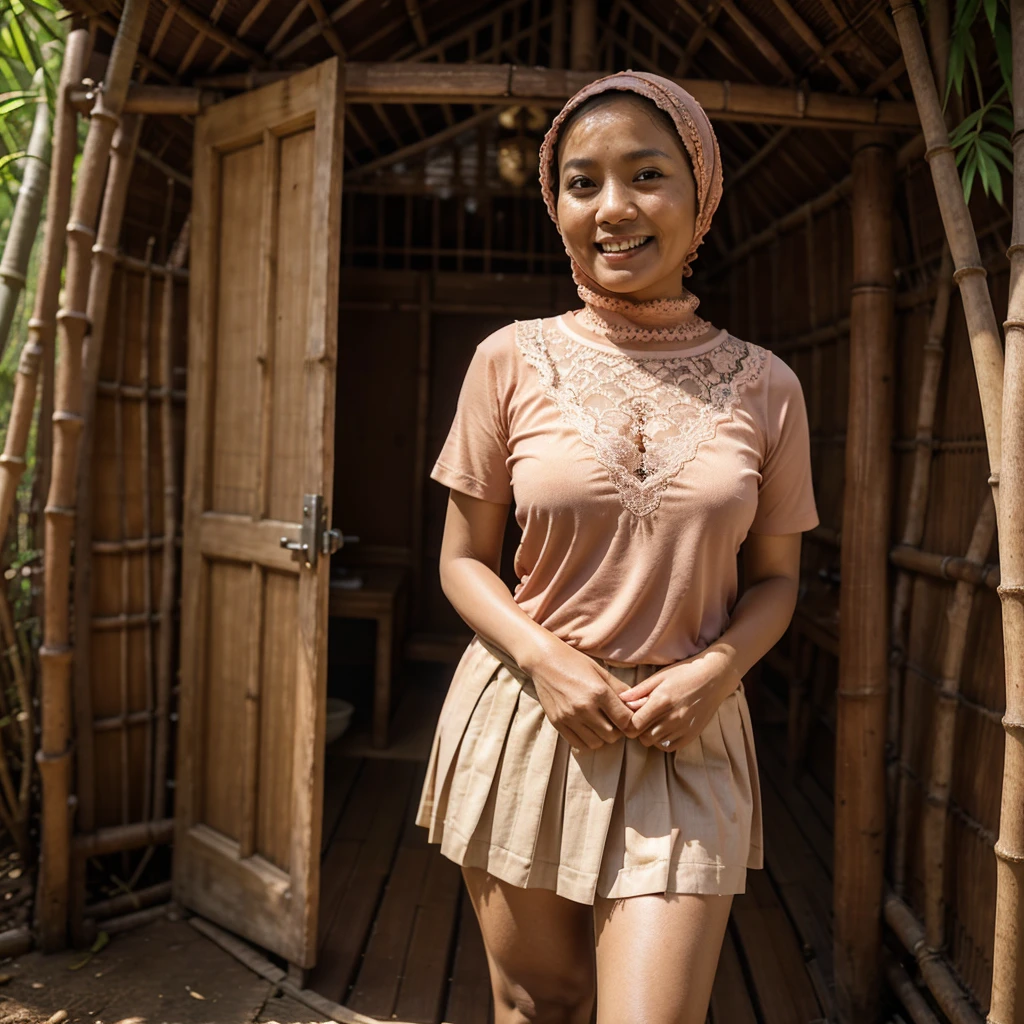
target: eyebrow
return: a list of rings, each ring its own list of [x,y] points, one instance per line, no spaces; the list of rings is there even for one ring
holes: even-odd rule
[[[631,162],[656,157],[669,158],[669,154],[657,148],[646,148],[627,152],[623,157],[626,161]],[[579,157],[564,161],[563,170],[578,169],[586,168],[598,162],[594,157]]]

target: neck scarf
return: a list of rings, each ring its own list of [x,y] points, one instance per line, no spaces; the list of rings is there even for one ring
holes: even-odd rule
[[[559,175],[554,150],[567,115],[593,96],[615,90],[635,93],[651,101],[670,116],[690,158],[696,183],[697,207],[693,238],[685,258],[682,273],[685,278],[692,273],[691,264],[707,230],[722,194],[721,160],[716,136],[704,110],[692,95],[669,79],[645,72],[624,71],[594,81],[577,92],[555,117],[540,147],[539,170],[542,195],[549,214],[558,228],[556,201]],[[617,343],[688,341],[704,332],[709,325],[694,314],[700,300],[683,287],[681,297],[632,301],[605,289],[586,273],[569,254],[573,277],[585,309],[580,319],[585,326]]]

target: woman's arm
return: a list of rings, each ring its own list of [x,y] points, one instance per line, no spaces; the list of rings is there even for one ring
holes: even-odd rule
[[[509,654],[532,678],[545,713],[558,732],[575,748],[588,747],[594,749],[621,738],[633,715],[618,697],[624,685],[592,659],[564,643],[526,614],[517,604],[499,575],[500,559],[509,505],[486,501],[452,489],[449,497],[440,560],[440,575],[443,592],[464,621],[479,634]]]
[[[673,751],[689,743],[703,730],[723,700],[739,687],[742,676],[778,642],[788,627],[796,607],[802,534],[780,535],[748,534],[743,553],[746,588],[733,610],[729,626],[718,639],[694,657],[659,670],[642,683],[619,696],[635,712],[627,735],[638,737],[647,745],[670,743],[666,750]]]

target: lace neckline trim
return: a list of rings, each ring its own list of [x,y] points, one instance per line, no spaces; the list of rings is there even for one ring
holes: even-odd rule
[[[535,369],[543,389],[563,420],[592,451],[618,493],[624,509],[641,519],[659,508],[662,496],[684,465],[694,459],[703,443],[715,437],[721,424],[732,418],[742,390],[760,378],[768,359],[768,351],[727,334],[683,355],[655,355],[644,353],[641,359],[586,343],[540,319],[516,322],[516,344],[527,363]]]
[[[575,324],[574,314],[570,311],[556,317],[555,321],[560,332],[578,343],[602,352],[616,353],[648,359],[668,359],[700,355],[710,351],[725,342],[729,336],[727,331],[724,327],[706,341],[696,345],[684,345],[673,348],[653,349],[648,347],[638,348],[625,347],[584,335]]]

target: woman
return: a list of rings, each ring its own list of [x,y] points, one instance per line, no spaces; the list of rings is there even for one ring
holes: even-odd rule
[[[440,565],[444,593],[476,634],[458,665],[437,728],[417,820],[462,869],[486,944],[498,1024],[528,1020],[588,1024],[596,996],[598,1024],[703,1024],[733,895],[744,891],[747,868],[762,868],[760,792],[743,676],[782,636],[796,607],[801,532],[817,525],[804,401],[797,377],[781,360],[696,316],[697,299],[682,286],[721,195],[720,155],[710,122],[691,94],[659,76],[624,71],[586,86],[558,113],[540,149],[540,176],[545,203],[563,238],[584,308],[552,319],[516,322],[478,345],[463,384],[454,423],[430,476],[451,488]],[[496,572],[512,492],[523,537],[514,558],[519,583],[511,596]],[[745,591],[738,600],[737,554],[743,542]]]

